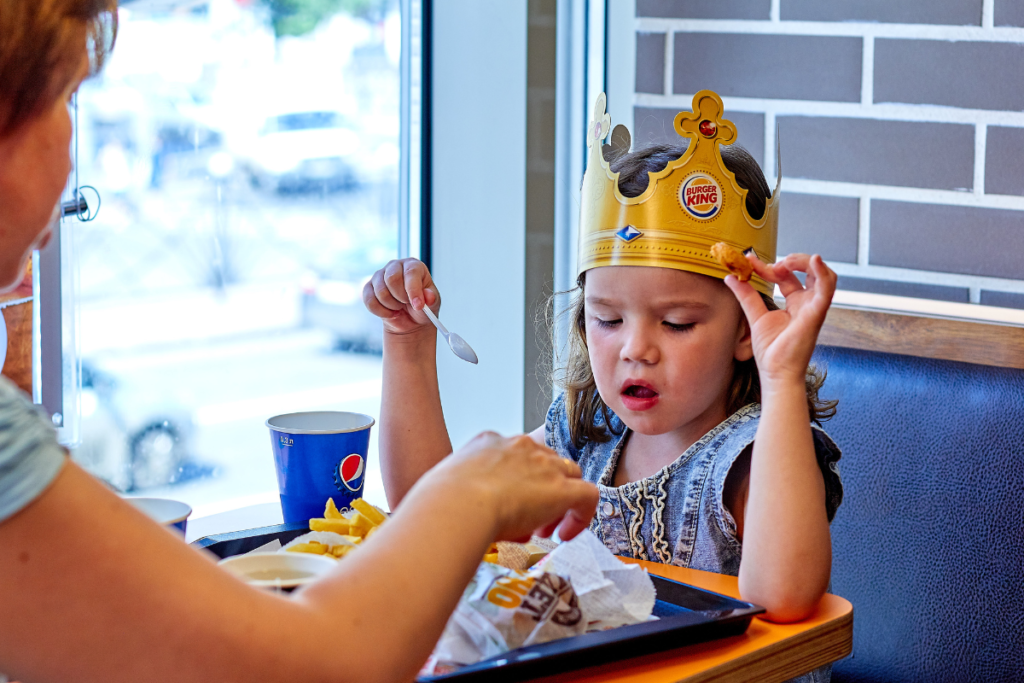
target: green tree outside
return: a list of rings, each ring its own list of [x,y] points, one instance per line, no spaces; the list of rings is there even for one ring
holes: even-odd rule
[[[276,38],[305,35],[311,32],[324,20],[339,13],[343,13],[372,21],[377,21],[382,19],[391,2],[387,0],[258,0],[269,9]]]

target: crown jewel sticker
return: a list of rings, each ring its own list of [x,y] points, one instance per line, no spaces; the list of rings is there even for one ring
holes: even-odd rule
[[[615,233],[617,237],[628,243],[631,242],[640,237],[643,233],[630,224]]]

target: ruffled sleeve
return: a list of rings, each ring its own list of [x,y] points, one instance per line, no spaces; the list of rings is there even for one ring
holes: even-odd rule
[[[736,523],[724,500],[725,483],[730,471],[745,449],[752,446],[761,412],[751,410],[749,414],[737,421],[712,465],[711,482],[713,497],[713,515],[718,528],[733,545],[739,546]],[[828,522],[832,522],[843,499],[843,488],[838,466],[841,453],[840,449],[824,430],[812,424],[812,434],[814,441],[816,460],[823,477],[825,488],[825,505]]]
[[[570,432],[564,393],[561,393],[552,403],[547,414],[545,422],[545,442],[547,446],[564,458],[579,462],[579,450],[574,446]]]
[[[66,461],[65,452],[57,442],[55,430],[42,414],[30,403],[18,388],[5,378],[0,377],[0,522],[14,515],[38,497],[53,481]]]
[[[824,478],[826,494],[826,510],[829,523],[833,520],[837,511],[843,500],[843,487],[838,466],[838,462],[841,457],[840,449],[826,432],[817,426],[812,426],[812,431],[818,463]]]

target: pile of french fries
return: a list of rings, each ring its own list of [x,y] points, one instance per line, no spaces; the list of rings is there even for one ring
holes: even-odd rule
[[[364,543],[387,519],[387,514],[362,499],[352,500],[352,511],[340,512],[332,499],[328,499],[323,517],[309,519],[310,532],[329,532],[329,536],[319,536],[319,540],[310,540],[302,542],[293,542],[284,549],[289,552],[310,553],[341,559]],[[522,570],[533,565],[554,547],[539,547],[532,541],[526,544],[503,542],[490,544],[483,557],[482,561]]]
[[[332,532],[341,536],[343,541],[333,545],[314,541],[296,544],[287,548],[288,552],[298,552],[331,556],[340,559],[356,548],[374,533],[387,519],[387,515],[369,503],[361,499],[354,499],[352,503],[353,511],[345,515],[338,510],[333,500],[328,498],[323,518],[312,518],[309,522],[310,531]]]

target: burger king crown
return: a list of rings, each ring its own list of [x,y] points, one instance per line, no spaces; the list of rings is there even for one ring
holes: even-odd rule
[[[767,203],[763,217],[752,219],[746,208],[747,189],[741,188],[722,160],[719,145],[735,143],[738,133],[733,123],[721,117],[724,109],[721,97],[708,89],[695,94],[691,112],[679,112],[673,121],[676,133],[692,140],[684,154],[661,171],[649,174],[650,184],[642,194],[633,198],[622,196],[618,184],[619,173],[613,172],[609,165],[630,150],[630,133],[620,124],[612,132],[610,144],[602,145],[610,130],[610,118],[606,111],[606,98],[603,93],[598,97],[587,135],[588,159],[581,195],[579,271],[613,265],[664,267],[723,278],[730,272],[710,254],[711,246],[722,241],[741,251],[752,247],[763,263],[775,262],[779,199],[779,184]],[[754,274],[750,283],[759,291],[770,296],[774,286]]]

